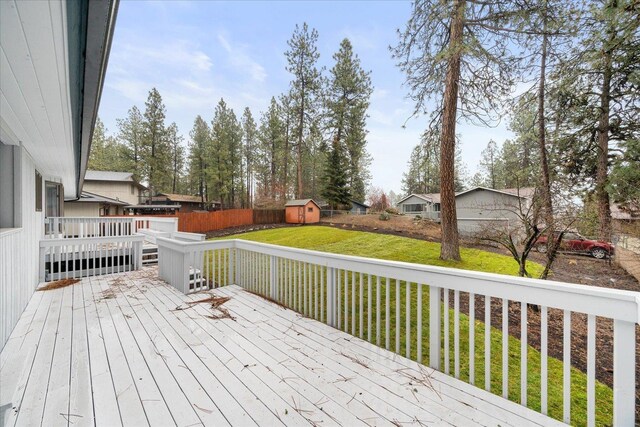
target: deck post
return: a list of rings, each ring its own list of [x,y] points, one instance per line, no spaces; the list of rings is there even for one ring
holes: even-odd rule
[[[336,290],[335,269],[332,267],[327,267],[327,301],[326,305],[327,309],[327,324],[333,327],[337,327],[336,316],[336,307],[335,302]]]
[[[278,283],[279,277],[277,267],[277,262],[278,258],[274,255],[270,255],[270,298],[275,301],[279,300],[278,299]]]
[[[182,286],[182,291],[185,295],[189,293],[190,270],[189,261],[189,252],[184,252],[180,254],[182,261]]]
[[[429,367],[440,371],[441,336],[441,307],[440,303],[441,287],[431,286],[429,288]]]
[[[45,252],[46,248],[40,245],[39,250],[39,282],[45,282],[46,278],[45,263]],[[51,265],[53,264],[53,260],[51,260]]]
[[[635,348],[636,340],[634,323],[620,320],[614,320],[613,355],[613,373],[614,377],[613,384],[613,425],[619,426],[626,425],[630,426],[635,425]]]

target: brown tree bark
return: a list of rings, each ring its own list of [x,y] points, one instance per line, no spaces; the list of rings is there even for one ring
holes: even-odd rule
[[[610,92],[612,73],[612,55],[610,50],[603,51],[603,60],[604,64],[602,86],[600,98],[600,113],[598,129],[598,144],[597,163],[596,186],[596,197],[598,208],[598,240],[611,241],[611,218],[609,194],[606,189],[608,177],[608,151],[610,120]]]
[[[548,43],[547,28],[547,21],[545,15],[544,19],[542,44],[540,66],[540,77],[538,91],[538,147],[540,156],[541,174],[540,191],[539,191],[542,204],[542,214],[547,230],[547,261],[544,269],[540,277],[542,279],[546,279],[550,271],[552,262],[555,258],[558,244],[554,235],[554,220],[549,168],[548,155],[546,144],[545,94],[546,76],[546,67]]]
[[[454,0],[450,30],[450,40],[449,44],[451,52],[447,67],[443,104],[440,163],[441,199],[441,230],[442,238],[440,259],[447,260],[460,260],[459,239],[455,201],[455,136],[459,83],[460,75],[461,57],[465,0]]]

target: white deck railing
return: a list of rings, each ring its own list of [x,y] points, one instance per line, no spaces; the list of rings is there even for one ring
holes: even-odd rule
[[[44,239],[40,241],[39,263],[40,267],[40,282],[45,282],[62,279],[77,278],[130,271],[141,269],[142,263],[142,248],[145,236],[139,234],[135,235],[100,237],[70,238]]]
[[[534,368],[529,366],[527,310],[520,309],[528,305],[540,306],[540,411],[546,415],[549,407],[549,308],[563,311],[563,349],[562,378],[552,378],[554,388],[562,387],[562,421],[569,423],[571,419],[571,340],[571,313],[587,314],[587,371],[586,404],[588,425],[596,424],[596,317],[613,320],[613,424],[630,427],[635,421],[635,327],[640,318],[640,294],[634,292],[438,267],[333,254],[237,240],[213,241],[190,243],[158,238],[160,277],[184,293],[196,292],[213,287],[235,284],[276,301],[301,313],[422,363],[426,359],[431,367],[461,378],[461,365],[469,366],[467,380],[476,386],[476,371],[484,375],[484,389],[491,391],[491,364],[501,363],[502,396],[509,399],[509,360],[519,356],[520,373],[520,393],[515,399],[527,407],[528,373]],[[509,350],[509,333],[501,333],[501,359],[492,361],[492,328],[489,327],[492,300],[502,302],[502,332],[509,330],[509,302],[515,302],[520,315],[520,355],[513,356]],[[468,360],[462,360],[460,294],[469,296],[468,342],[477,344],[467,346]],[[476,345],[483,340],[476,332],[484,335],[484,367],[476,367]],[[476,296],[480,296],[485,308],[484,324],[475,320]],[[424,343],[428,343],[428,354],[423,354]],[[449,307],[452,297],[454,310],[442,308]]]
[[[139,230],[148,229],[164,232],[178,232],[178,218],[165,217],[141,216],[131,216],[128,217],[46,217],[45,228],[46,233],[45,237],[54,239],[61,238],[109,237],[128,236],[136,234]]]

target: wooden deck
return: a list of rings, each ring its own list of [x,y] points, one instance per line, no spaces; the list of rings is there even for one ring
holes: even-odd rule
[[[35,293],[0,356],[0,425],[75,425],[151,425],[210,426],[289,425],[471,425],[500,426],[552,425],[556,422],[516,404],[507,401],[260,298],[234,285],[212,291],[215,295],[231,297],[223,306],[233,318],[214,319],[222,313],[203,303],[187,304],[209,296],[205,294],[184,296],[157,278],[156,268],[146,268],[141,271],[87,278],[75,285],[55,290]]]

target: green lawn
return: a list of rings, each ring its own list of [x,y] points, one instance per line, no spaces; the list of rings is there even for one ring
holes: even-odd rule
[[[305,226],[252,232],[229,237],[299,248],[384,259],[513,275],[517,274],[517,263],[509,257],[480,250],[461,248],[462,262],[439,261],[439,244],[401,237],[316,226]],[[372,303],[371,341],[385,348],[387,337],[392,351],[399,347],[401,355],[405,355],[406,335],[406,282],[391,280],[388,285],[382,277],[380,291],[380,323],[376,322],[376,277],[372,277],[371,295]],[[338,327],[367,339],[368,274],[363,275],[363,308],[364,330],[360,330],[359,324],[360,274],[342,276],[339,284],[341,321]],[[562,361],[549,357],[548,386],[549,392],[548,407],[549,415],[562,420]],[[571,424],[576,425],[586,425],[586,375],[573,367],[571,371],[572,409]],[[528,352],[528,407],[540,411],[540,353],[529,345]],[[501,330],[491,327],[491,392],[502,395],[502,335]],[[509,336],[509,399],[520,402],[520,340]],[[612,389],[597,381],[596,388],[597,425],[610,425],[612,421]],[[469,316],[460,314],[460,379],[469,382]],[[474,345],[475,351],[475,385],[484,388],[484,323],[476,320]],[[416,284],[410,284],[410,353],[412,359],[416,360],[418,345],[416,335],[418,320],[416,315],[418,292]],[[429,345],[429,297],[428,287],[424,286],[422,290],[422,363],[428,363]],[[449,310],[450,356],[450,374],[454,373],[454,327],[453,310]],[[292,308],[304,313],[303,292],[297,292]],[[280,300],[291,299],[293,289],[281,285]],[[528,270],[535,274],[543,268],[539,264],[529,263]],[[399,289],[401,316],[396,316],[396,293]],[[319,288],[313,288],[306,293],[306,297],[318,296]],[[350,317],[353,298],[357,301],[354,319]],[[390,323],[389,337],[384,334],[387,317]],[[348,304],[347,316],[344,315],[345,291]],[[396,342],[396,328],[400,328],[400,341]],[[281,265],[280,279],[288,274]],[[441,350],[441,364],[444,368],[444,350]],[[314,271],[319,274],[321,270],[318,266]],[[389,304],[385,303],[389,290]],[[379,328],[379,343],[376,332]]]

